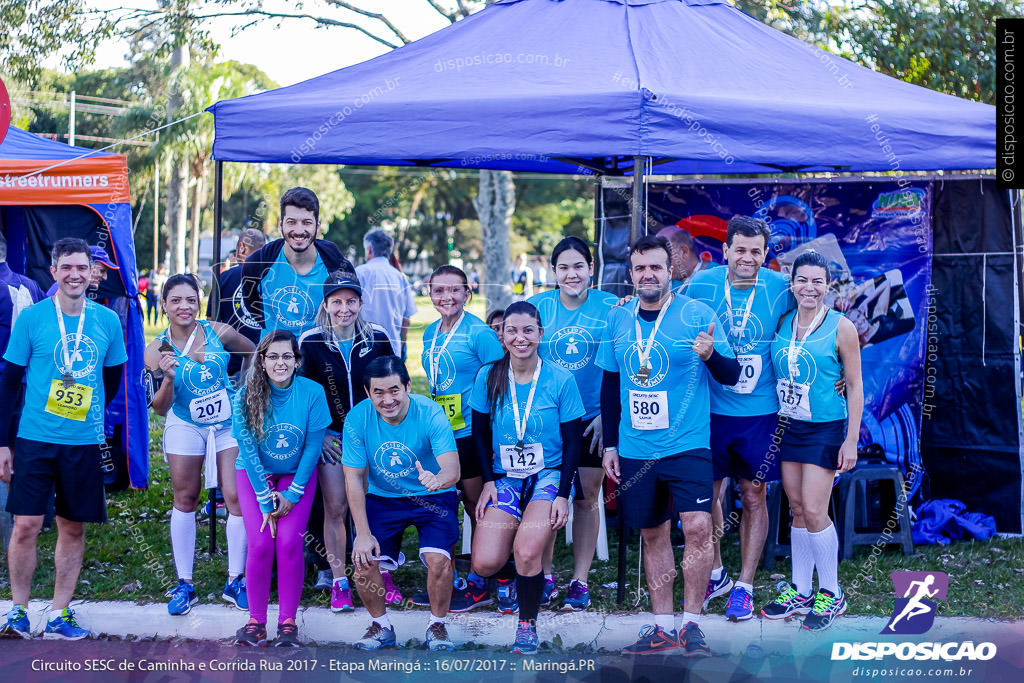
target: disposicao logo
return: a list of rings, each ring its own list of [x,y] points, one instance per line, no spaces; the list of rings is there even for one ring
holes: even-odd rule
[[[917,215],[921,211],[925,190],[917,188],[910,188],[881,193],[872,204],[871,218],[880,217],[884,218],[893,217],[908,217]]]
[[[881,635],[918,635],[926,633],[934,624],[937,604],[935,600],[945,600],[949,582],[949,576],[942,572],[897,571],[891,574],[896,596],[893,612]],[[895,656],[898,660],[986,661],[995,657],[997,649],[994,643],[986,642],[976,644],[972,641],[954,642],[885,642],[834,642],[831,654],[831,660],[880,660],[888,656]]]

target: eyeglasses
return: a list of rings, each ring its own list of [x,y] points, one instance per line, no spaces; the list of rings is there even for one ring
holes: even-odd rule
[[[288,362],[294,361],[296,357],[295,355],[290,353],[289,353],[279,355],[277,354],[264,354],[264,359],[269,362],[274,363],[280,360]]]

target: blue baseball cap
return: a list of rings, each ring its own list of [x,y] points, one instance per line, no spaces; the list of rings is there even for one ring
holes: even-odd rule
[[[95,245],[91,245],[89,247],[93,261],[101,263],[110,269],[119,270],[119,266],[115,265],[106,251],[102,247]]]

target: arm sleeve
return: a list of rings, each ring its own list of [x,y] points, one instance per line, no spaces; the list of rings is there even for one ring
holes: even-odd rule
[[[109,366],[104,366],[103,371],[104,399],[104,406],[109,406],[120,390],[124,364]]]
[[[705,363],[713,379],[719,383],[726,386],[731,386],[736,384],[740,375],[741,367],[738,361],[734,358],[722,356],[717,349],[714,349],[710,358]],[[606,424],[602,420],[602,427]],[[607,444],[607,436],[605,436],[605,441]]]
[[[323,388],[318,385],[314,385],[311,392],[313,397],[310,403],[304,444],[297,469],[290,485],[282,494],[290,502],[297,504],[304,494],[306,486],[319,459],[321,452],[321,448],[326,429],[332,423]]]
[[[475,451],[481,470],[483,482],[489,482],[494,480],[492,456],[492,433],[489,413],[480,412],[474,409],[472,413],[472,437],[474,441]]]
[[[9,447],[9,436],[16,406],[14,401],[8,398],[17,396],[20,390],[20,386],[25,375],[26,367],[8,361],[0,378],[0,393],[9,399],[0,402],[0,446]]]
[[[579,464],[583,428],[580,417],[560,424],[560,428],[563,448],[562,453],[560,481],[557,496],[568,499]]]
[[[620,377],[618,372],[612,372],[605,370],[602,378],[600,402],[601,409],[603,441],[605,447],[617,447],[619,443],[619,427],[622,408],[620,398]]]
[[[265,324],[260,289],[260,277],[263,265],[264,251],[262,248],[249,257],[242,265],[240,288],[246,309],[261,328]]]

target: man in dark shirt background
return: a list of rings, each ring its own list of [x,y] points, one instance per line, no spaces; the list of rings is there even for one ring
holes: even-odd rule
[[[207,318],[230,325],[255,344],[259,344],[261,327],[245,307],[240,287],[242,272],[241,265],[253,253],[263,247],[266,242],[266,236],[259,229],[249,228],[241,231],[235,250],[237,265],[221,272],[218,277],[219,297],[219,305],[214,309],[214,291],[212,287],[207,310]],[[233,353],[227,370],[231,376],[241,370],[242,356]]]

